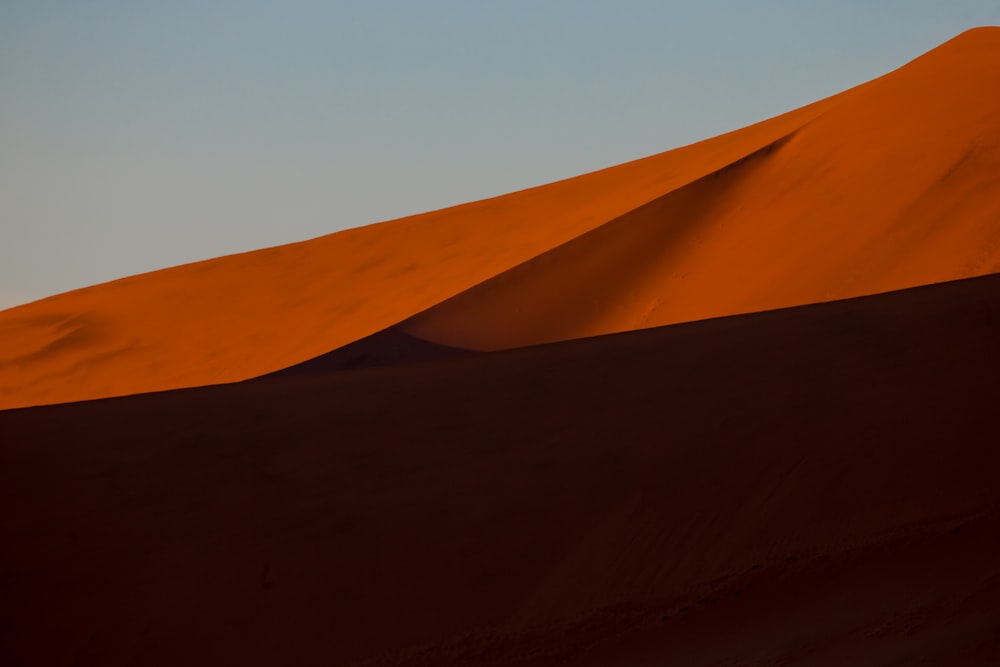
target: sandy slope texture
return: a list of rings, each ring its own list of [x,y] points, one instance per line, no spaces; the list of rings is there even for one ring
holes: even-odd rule
[[[819,117],[749,157],[676,190],[415,317],[404,325],[406,331],[428,340],[469,349],[498,349],[881,292],[1000,271],[1000,27],[969,32],[875,82],[839,96]]]
[[[637,665],[998,664],[1000,660],[1000,421],[996,417],[996,379],[1000,374],[1000,276],[989,276],[888,294],[417,364],[285,378],[0,412],[0,613],[0,665],[51,665]]]
[[[1000,28],[968,32],[883,78],[783,116],[717,138],[624,165],[502,197],[335,234],[313,240],[164,270],[76,291],[0,313],[0,409],[241,380],[295,365],[405,321],[404,332],[444,346],[478,350],[504,348],[863,294],[990,272],[998,263],[1000,79]]]
[[[826,101],[733,133],[617,167],[488,200],[342,232],[308,241],[151,272],[59,295],[0,313],[0,408],[60,402],[241,380],[295,365],[382,330],[650,201],[738,160],[786,135],[824,110]]]

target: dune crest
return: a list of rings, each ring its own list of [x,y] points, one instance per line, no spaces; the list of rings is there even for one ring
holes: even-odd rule
[[[720,169],[410,319],[404,329],[430,341],[471,349],[492,350],[871,294],[1000,271],[1000,29],[972,31],[868,86],[846,92],[819,117],[739,163]]]
[[[56,403],[244,380],[303,363],[400,323],[405,333],[449,347],[478,350],[505,348],[860,295],[988,273],[1000,269],[1000,234],[993,230],[1000,211],[1000,28],[986,28],[964,34],[884,77],[786,114],[722,136],[615,167],[491,199],[342,232],[307,241],[175,267],[66,293],[0,313],[0,408]]]
[[[824,101],[733,133],[623,165],[504,196],[345,231],[307,241],[160,270],[62,294],[0,313],[0,408],[64,402],[244,380],[295,365],[381,331],[640,206],[738,160],[781,137],[823,111]]]

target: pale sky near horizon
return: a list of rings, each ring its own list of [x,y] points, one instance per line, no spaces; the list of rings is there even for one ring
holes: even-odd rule
[[[972,26],[1000,24],[1000,4],[993,0],[700,0],[599,2],[582,0],[354,0],[0,0],[0,309],[125,275],[306,238],[517,190],[649,155],[748,125],[882,75]]]

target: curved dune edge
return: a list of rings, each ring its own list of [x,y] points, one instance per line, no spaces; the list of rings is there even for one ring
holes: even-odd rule
[[[454,348],[487,349],[846,297],[989,272],[996,265],[998,240],[988,230],[997,210],[995,195],[999,28],[973,30],[873,82],[736,132],[623,165],[504,196],[287,245],[176,267],[74,291],[0,313],[0,409],[236,381],[267,374],[324,354],[419,315],[404,326],[413,335]],[[682,251],[637,275],[626,254],[608,259],[617,272],[605,276],[587,275],[585,281],[610,295],[628,296],[601,314],[588,313],[579,290],[559,305],[574,314],[570,325],[526,320],[497,337],[510,323],[506,305],[516,300],[541,313],[547,310],[535,294],[550,294],[560,271],[582,276],[575,249],[588,243],[582,236],[607,224],[626,229],[645,226],[660,234],[652,220],[631,226],[623,221],[654,215],[701,186],[709,195],[718,190],[703,183],[714,175],[726,182],[725,168],[794,133],[780,149],[741,171],[719,201],[685,204],[703,218]],[[484,298],[460,297],[434,311],[434,307],[472,289]],[[938,224],[943,218],[962,221],[945,229]],[[553,261],[558,270],[530,272]],[[468,326],[482,317],[495,327]],[[529,293],[517,284],[537,279]]]
[[[667,323],[651,320],[662,297],[649,294],[664,291],[656,282],[657,276],[677,264],[714,221],[718,208],[725,205],[725,196],[793,136],[787,135],[734,163],[671,192],[490,279],[399,324],[400,329],[423,340],[459,348],[482,351],[507,349],[644,328]],[[675,312],[677,322],[696,319]]]
[[[432,362],[461,357],[475,352],[436,344],[408,334],[396,325],[322,355],[274,372],[248,380],[252,382],[268,381],[273,379],[393,365]]]
[[[970,33],[830,107],[822,116],[737,163],[717,171],[483,283],[402,323],[402,329],[425,340],[466,349],[494,350],[885,292],[1000,271],[1000,29]]]
[[[844,301],[637,331],[424,364],[290,377],[0,413],[0,492],[11,511],[0,513],[2,664],[177,665],[181,664],[324,665],[776,664],[996,664],[1000,610],[1000,420],[996,420],[1000,274]]]
[[[152,272],[58,295],[0,313],[0,409],[63,402],[245,380],[297,364],[383,330],[647,202],[740,159],[816,117],[832,102],[831,98],[735,132],[619,166],[487,200],[341,232],[306,241]]]

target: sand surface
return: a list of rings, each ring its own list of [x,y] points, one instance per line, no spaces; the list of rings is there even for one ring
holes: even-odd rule
[[[421,337],[454,346],[475,349],[499,349],[875,293],[1000,271],[1000,29],[966,34],[881,79],[823,102],[823,112],[756,153],[657,199],[411,319],[405,329]]]
[[[0,412],[0,537],[0,665],[350,665],[637,665],[996,664],[1000,659],[1000,420],[996,420],[996,378],[1000,376],[1000,276],[989,276],[883,295],[450,359]]]
[[[970,31],[880,79],[748,128],[649,158],[521,192],[292,244],[158,271],[67,293],[0,313],[0,409],[0,466],[0,665],[590,666],[703,665],[998,665],[1000,653],[1000,27]]]
[[[990,273],[1000,265],[1000,28],[982,28],[964,34],[882,78],[757,125],[648,158],[517,193],[287,245],[163,270],[74,291],[0,313],[0,409],[245,380],[304,362],[394,326],[418,338],[460,349],[493,350],[848,297]]]

